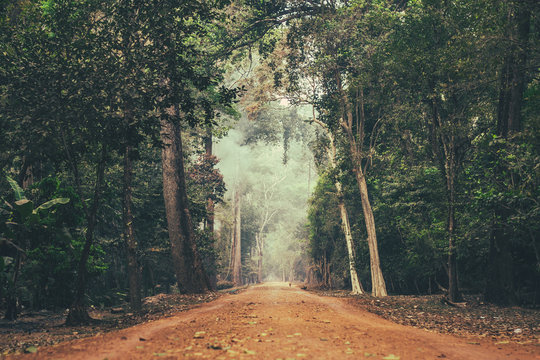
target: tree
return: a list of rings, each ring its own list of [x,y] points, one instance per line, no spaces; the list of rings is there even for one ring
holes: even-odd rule
[[[376,296],[386,296],[386,287],[380,266],[375,224],[369,197],[365,174],[377,136],[379,119],[375,118],[368,123],[366,116],[364,98],[364,88],[370,80],[371,70],[368,65],[371,53],[354,50],[355,46],[366,36],[374,36],[364,28],[361,20],[355,23],[355,19],[364,19],[366,10],[356,4],[349,7],[330,8],[318,18],[307,20],[294,25],[288,35],[289,45],[292,50],[287,60],[296,71],[289,77],[290,86],[289,91],[295,93],[300,88],[313,82],[306,79],[306,73],[317,79],[319,86],[313,93],[311,102],[316,104],[321,120],[335,135],[341,134],[348,144],[348,155],[352,159],[353,169],[361,196],[362,207],[369,245],[372,286],[372,293]],[[355,32],[350,30],[354,25],[362,30],[360,39],[355,38]],[[363,150],[365,141],[368,145],[367,150]],[[369,131],[371,136],[365,136]]]
[[[507,1],[507,18],[505,24],[505,33],[504,60],[500,74],[499,96],[497,116],[497,136],[512,143],[515,134],[519,133],[522,128],[521,124],[523,96],[528,81],[527,76],[527,62],[532,51],[529,39],[531,20],[534,8],[533,2],[527,1],[521,2]],[[511,252],[511,240],[512,232],[508,225],[511,210],[501,204],[494,211],[494,225],[490,239],[487,281],[485,294],[487,301],[504,304],[516,302],[513,281],[513,260]],[[497,163],[497,173],[503,174],[509,170],[504,168],[500,165],[504,160],[500,159]],[[505,154],[503,150],[499,149],[496,154]],[[507,191],[503,187],[500,192]],[[535,9],[538,13],[538,4]]]
[[[354,242],[352,236],[348,213],[344,201],[343,187],[337,175],[333,175],[336,176],[335,182],[336,196],[338,201],[337,205],[341,218],[341,223],[343,234],[345,237],[347,248],[349,263],[349,268],[352,291],[351,294],[363,294],[364,290],[357,274],[356,265],[356,256],[354,250]],[[337,163],[336,161],[337,153],[334,136],[328,129],[327,125],[320,121],[314,118],[312,121],[321,127],[326,133],[329,143],[327,146],[327,151],[329,163],[329,173],[332,174],[337,171]]]
[[[210,288],[210,284],[199,255],[195,241],[192,221],[188,206],[188,201],[184,176],[184,168],[180,125],[167,119],[162,121],[162,138],[163,144],[162,157],[163,179],[163,192],[173,259],[179,288],[181,293],[193,293],[204,292]]]
[[[231,243],[231,258],[230,265],[233,283],[237,286],[242,286],[242,243],[241,230],[242,226],[241,205],[241,197],[240,186],[237,184],[234,191],[233,200],[233,219]]]

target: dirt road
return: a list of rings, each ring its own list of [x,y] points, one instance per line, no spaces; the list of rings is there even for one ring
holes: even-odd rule
[[[39,353],[7,358],[42,359],[192,359],[416,359],[540,359],[540,347],[532,345],[504,344],[495,344],[488,341],[481,342],[432,333],[422,330],[391,323],[372,314],[348,305],[340,299],[318,296],[283,283],[266,283],[235,294],[226,295],[215,301],[169,318],[143,324],[119,331],[39,349]]]

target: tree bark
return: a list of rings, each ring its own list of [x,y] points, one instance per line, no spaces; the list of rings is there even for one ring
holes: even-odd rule
[[[262,283],[263,279],[262,272],[262,268],[263,248],[264,245],[263,240],[263,234],[260,232],[256,234],[256,239],[257,259],[257,281],[258,283]]]
[[[348,214],[344,201],[342,186],[341,182],[336,179],[335,184],[338,201],[338,207],[340,212],[342,229],[346,240],[349,262],[349,269],[352,289],[351,294],[364,294],[364,290],[357,274],[356,267],[356,256],[354,250],[354,242],[352,236]],[[336,149],[333,136],[328,132],[330,143],[329,153],[331,166],[334,170],[337,166],[336,161]]]
[[[213,237],[214,229],[214,214],[215,210],[214,207],[214,203],[210,195],[207,200],[207,215],[206,224],[207,228]],[[211,127],[208,127],[207,130],[206,135],[204,139],[205,152],[208,157],[213,156],[213,140]]]
[[[96,170],[96,178],[94,188],[94,194],[92,206],[89,210],[85,205],[87,221],[87,229],[85,238],[85,242],[78,265],[76,289],[74,301],[69,310],[66,320],[66,324],[71,326],[90,323],[92,319],[90,317],[84,302],[84,298],[87,282],[87,264],[94,238],[95,225],[101,197],[102,188],[104,181],[104,175],[107,152],[106,148],[102,144],[102,152]],[[80,185],[80,181],[77,170],[75,171],[76,183]],[[80,186],[78,186],[79,196],[84,199]],[[76,164],[71,165],[76,169]],[[73,162],[73,157],[69,159]]]
[[[356,295],[360,294],[364,294],[364,290],[359,280],[356,269],[356,262],[354,250],[354,244],[353,240],[347,211],[344,203],[341,183],[337,180],[335,185],[337,190],[338,203],[338,207],[340,211],[342,230],[344,232],[349,258],[349,268],[351,284],[352,289],[351,294]]]
[[[447,222],[448,250],[447,266],[448,284],[448,297],[451,302],[458,302],[462,300],[462,296],[459,289],[457,270],[456,243],[455,235],[456,231],[455,209],[456,205],[456,182],[458,170],[458,157],[456,145],[456,138],[455,129],[446,130],[443,134],[443,121],[439,112],[439,106],[436,100],[432,100],[432,119],[431,130],[433,135],[432,142],[433,150],[437,158],[441,172],[444,176],[444,180],[446,185],[447,205]]]
[[[375,221],[371,205],[369,200],[369,196],[365,177],[360,166],[356,170],[356,177],[359,188],[365,223],[368,236],[367,238],[370,255],[370,263],[372,286],[372,295],[376,297],[382,297],[387,296],[387,291],[385,282],[380,265],[380,261],[378,249],[378,245],[376,233]]]
[[[357,117],[357,121],[356,132],[359,137],[358,142],[353,131],[353,115],[350,102],[348,100],[346,95],[341,87],[341,82],[338,82],[342,100],[343,114],[341,121],[341,125],[347,135],[356,179],[360,194],[363,213],[367,234],[368,245],[370,254],[370,263],[372,286],[372,296],[381,297],[387,296],[387,291],[385,282],[380,265],[375,221],[370,201],[365,175],[362,166],[362,159],[361,148],[364,136],[365,120],[363,97],[363,90],[360,91],[360,111]]]
[[[349,261],[349,269],[351,281],[352,294],[363,294],[364,292],[362,285],[358,277],[356,269],[356,257],[354,251],[354,242],[352,237],[352,233],[350,229],[350,224],[346,207],[344,203],[344,198],[342,188],[342,184],[336,179],[335,184],[338,201],[338,208],[340,212],[342,228],[345,238],[347,246]],[[313,116],[313,122],[321,126],[326,133],[330,143],[330,145],[327,151],[331,168],[334,170],[337,168],[336,158],[337,152],[335,144],[335,140],[333,135],[325,124],[318,120]],[[325,278],[324,274],[327,270],[326,265],[326,256],[323,275],[323,282],[328,284],[330,287],[330,282],[329,269],[328,272],[328,279]]]
[[[232,268],[233,283],[237,286],[242,286],[242,274],[241,251],[241,205],[240,192],[238,188],[237,188],[234,195],[234,205],[233,209],[234,217],[233,248],[234,250],[232,254],[233,257]]]
[[[447,207],[448,211],[447,227],[448,241],[448,278],[449,280],[448,295],[450,302],[459,302],[463,300],[458,286],[457,267],[455,236],[455,229],[456,225],[455,214],[456,195],[455,186],[456,173],[455,152],[453,149],[453,141],[449,145],[450,150],[446,155],[446,161],[445,161],[447,185],[448,203]]]
[[[215,233],[214,235],[215,227],[215,205],[211,194],[210,193],[207,199],[206,212],[206,228],[211,238],[211,244],[215,247]],[[209,125],[206,130],[206,134],[204,138],[205,153],[208,159],[213,155],[213,140],[212,129]],[[208,274],[211,289],[217,289],[217,279],[216,270],[211,270]],[[206,259],[211,263],[212,269],[216,269],[215,268],[215,259]]]
[[[163,190],[172,257],[180,293],[202,293],[207,291],[210,287],[209,281],[200,258],[195,239],[191,216],[189,211],[185,180],[184,164],[180,124],[164,118],[161,122],[161,139],[163,143],[162,156]],[[179,114],[176,108],[175,115]]]
[[[6,309],[4,319],[12,321],[16,320],[18,316],[18,301],[16,289],[17,289],[17,283],[20,271],[22,259],[23,254],[19,251],[17,251],[15,263],[14,272],[11,280],[11,284],[8,283],[7,289],[8,293],[6,297]]]
[[[131,146],[126,144],[124,151],[123,201],[123,212],[124,238],[127,256],[127,265],[129,284],[129,290],[130,306],[133,311],[137,312],[141,310],[141,298],[140,275],[139,265],[137,257],[138,245],[134,233],[132,206],[132,173]]]

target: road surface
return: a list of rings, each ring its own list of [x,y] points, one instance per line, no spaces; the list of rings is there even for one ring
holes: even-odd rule
[[[38,353],[7,358],[40,359],[210,359],[377,359],[513,359],[540,359],[540,347],[534,345],[502,344],[497,345],[487,340],[480,342],[434,333],[393,323],[361,309],[350,306],[342,299],[318,296],[285,283],[265,283],[234,294],[228,294],[212,302],[174,316],[109,333],[38,349]]]

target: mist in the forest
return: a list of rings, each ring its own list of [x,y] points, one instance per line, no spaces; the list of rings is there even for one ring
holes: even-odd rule
[[[277,109],[275,114],[268,114],[266,119],[273,135],[268,137],[268,130],[257,128],[261,124],[243,117],[228,133],[225,137],[215,142],[214,151],[219,160],[218,167],[223,175],[227,190],[225,202],[230,204],[233,192],[237,190],[241,193],[243,246],[255,247],[255,234],[261,230],[264,238],[263,265],[263,280],[289,280],[295,277],[294,267],[301,269],[302,258],[305,254],[306,234],[305,228],[308,200],[317,178],[313,163],[313,157],[308,145],[311,129],[303,124],[301,128],[302,134],[291,134],[291,121],[302,123],[301,119],[295,115],[288,125],[280,121],[279,113],[296,111]],[[243,267],[249,266],[250,256],[249,249],[243,249]],[[231,212],[230,207],[222,206],[216,211]],[[286,146],[283,140],[285,131],[288,131],[289,138]],[[258,130],[263,136],[253,136]],[[232,215],[223,212],[221,218]],[[217,227],[221,226],[218,215]],[[295,126],[295,132],[301,131]]]

